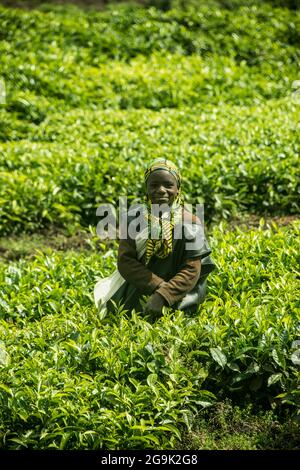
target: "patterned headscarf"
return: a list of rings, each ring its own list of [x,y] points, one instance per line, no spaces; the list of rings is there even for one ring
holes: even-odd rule
[[[173,175],[176,179],[178,187],[179,189],[181,185],[181,177],[180,172],[176,165],[171,161],[166,159],[161,158],[157,158],[150,163],[144,173],[145,184],[147,184],[147,181],[151,173],[157,170],[163,170],[167,171]]]
[[[172,252],[173,242],[174,215],[174,211],[180,211],[182,206],[181,195],[181,176],[178,168],[172,161],[160,158],[152,161],[148,166],[144,174],[145,185],[147,189],[147,182],[150,175],[157,170],[165,170],[172,174],[176,178],[178,189],[178,193],[172,205],[170,216],[166,219],[155,217],[151,212],[151,201],[147,194],[146,196],[148,209],[148,215],[147,213],[149,231],[146,246],[146,258],[145,263],[148,264],[152,256],[154,255],[161,259],[165,258]],[[158,237],[151,240],[151,227],[156,229]]]

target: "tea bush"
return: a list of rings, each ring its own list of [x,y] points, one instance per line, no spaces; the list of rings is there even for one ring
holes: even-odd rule
[[[193,203],[205,200],[207,221],[218,220],[241,211],[294,214],[299,211],[299,180],[297,173],[299,142],[297,128],[299,103],[296,86],[299,75],[299,12],[263,4],[235,5],[234,9],[213,2],[208,6],[190,3],[183,9],[174,3],[169,11],[126,5],[112,5],[104,11],[85,10],[69,6],[47,5],[33,11],[0,7],[1,44],[0,49],[1,77],[6,85],[6,102],[0,109],[0,190],[1,208],[0,231],[2,235],[42,229],[54,223],[68,231],[80,225],[87,226],[96,222],[95,211],[98,203],[115,201],[124,189],[134,198],[141,194],[141,186],[133,170],[141,176],[144,161],[160,155],[176,159],[186,171],[184,175],[186,192]]]
[[[299,408],[299,367],[293,359],[293,343],[300,333],[298,265],[299,261],[299,221],[285,228],[273,227],[245,232],[239,229],[229,232],[223,223],[212,232],[212,243],[218,270],[211,276],[208,295],[197,315],[187,316],[178,310],[174,313],[166,309],[164,317],[155,322],[139,313],[119,310],[106,317],[97,314],[91,297],[96,277],[108,275],[116,266],[115,248],[103,255],[95,253],[57,252],[37,253],[34,259],[1,264],[1,335],[0,358],[1,366],[0,383],[2,448],[145,448],[169,448],[175,445],[185,429],[190,429],[197,414],[216,400],[231,396],[243,405],[250,402],[254,405],[271,401],[273,406],[285,406],[283,402],[292,403],[295,411]]]
[[[299,278],[299,220],[281,228],[274,224],[244,231],[219,221],[247,213],[258,215],[299,214],[299,52],[300,12],[283,7],[281,0],[269,2],[231,0],[200,2],[173,0],[166,11],[134,5],[111,5],[102,11],[50,4],[31,10],[0,7],[0,236],[27,234],[27,248],[15,250],[16,260],[0,259],[0,449],[161,449],[176,448],[210,410],[229,399],[241,407],[248,406],[299,419],[299,342],[300,331]],[[167,309],[157,322],[141,313],[117,309],[113,315],[100,315],[94,307],[92,292],[97,278],[109,275],[116,267],[117,243],[90,243],[90,251],[63,251],[47,248],[25,256],[34,243],[29,234],[58,230],[66,236],[96,226],[96,208],[103,202],[117,203],[120,195],[128,195],[129,202],[144,197],[143,170],[150,158],[163,156],[175,160],[182,171],[184,199],[191,204],[205,202],[205,221],[210,223],[210,242],[218,269],[210,276],[208,295],[195,316]],[[226,445],[244,441],[233,437],[231,443]],[[3,83],[7,92],[3,102]]]
[[[97,222],[96,209],[101,202],[117,203],[119,196],[124,195],[141,199],[143,192],[143,170],[147,161],[154,157],[164,156],[176,160],[182,169],[183,179],[183,190],[189,203],[205,202],[205,217],[208,222],[231,216],[242,211],[277,214],[294,214],[299,212],[299,178],[298,173],[299,135],[297,128],[298,104],[286,99],[265,104],[239,108],[226,105],[219,109],[209,105],[204,109],[167,110],[159,114],[151,110],[109,111],[74,110],[63,115],[55,114],[48,118],[46,123],[36,126],[10,128],[7,132],[20,136],[12,142],[3,143],[0,161],[0,187],[1,209],[0,232],[4,234],[41,229],[53,224],[74,229],[79,225],[87,226]]]

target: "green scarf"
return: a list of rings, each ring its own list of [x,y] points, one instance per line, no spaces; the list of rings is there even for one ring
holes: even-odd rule
[[[176,179],[179,191],[171,207],[170,217],[166,218],[154,216],[151,212],[151,202],[147,195],[146,197],[147,201],[147,216],[149,232],[148,233],[148,238],[146,244],[146,253],[145,264],[147,265],[152,257],[154,255],[161,259],[165,259],[172,252],[173,244],[173,231],[175,222],[177,216],[181,216],[182,209],[181,190],[181,176],[179,170],[174,163],[169,160],[163,159],[154,159],[148,166],[144,175],[145,185],[147,185],[147,181],[151,173],[157,170],[165,170],[171,173]],[[155,234],[155,238],[151,238],[151,227]]]

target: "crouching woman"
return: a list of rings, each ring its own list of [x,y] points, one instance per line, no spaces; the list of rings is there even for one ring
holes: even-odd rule
[[[128,224],[125,238],[120,238],[118,253],[118,269],[108,278],[100,279],[96,285],[94,291],[95,302],[98,307],[113,310],[115,306],[122,304],[124,309],[140,311],[157,315],[161,314],[164,306],[188,312],[196,311],[206,294],[207,276],[215,269],[215,265],[210,256],[211,252],[204,234],[203,226],[199,218],[187,210],[184,206],[181,199],[181,179],[179,170],[173,162],[163,159],[156,159],[148,167],[145,172],[146,205],[140,205],[139,220],[143,220],[145,224],[140,224],[140,230],[130,230],[132,223],[135,228],[136,209],[132,212],[128,211]]]

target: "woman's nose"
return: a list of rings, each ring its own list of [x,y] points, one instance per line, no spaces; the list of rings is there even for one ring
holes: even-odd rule
[[[166,192],[164,187],[163,186],[159,186],[157,190],[157,193],[160,194],[164,194]]]

